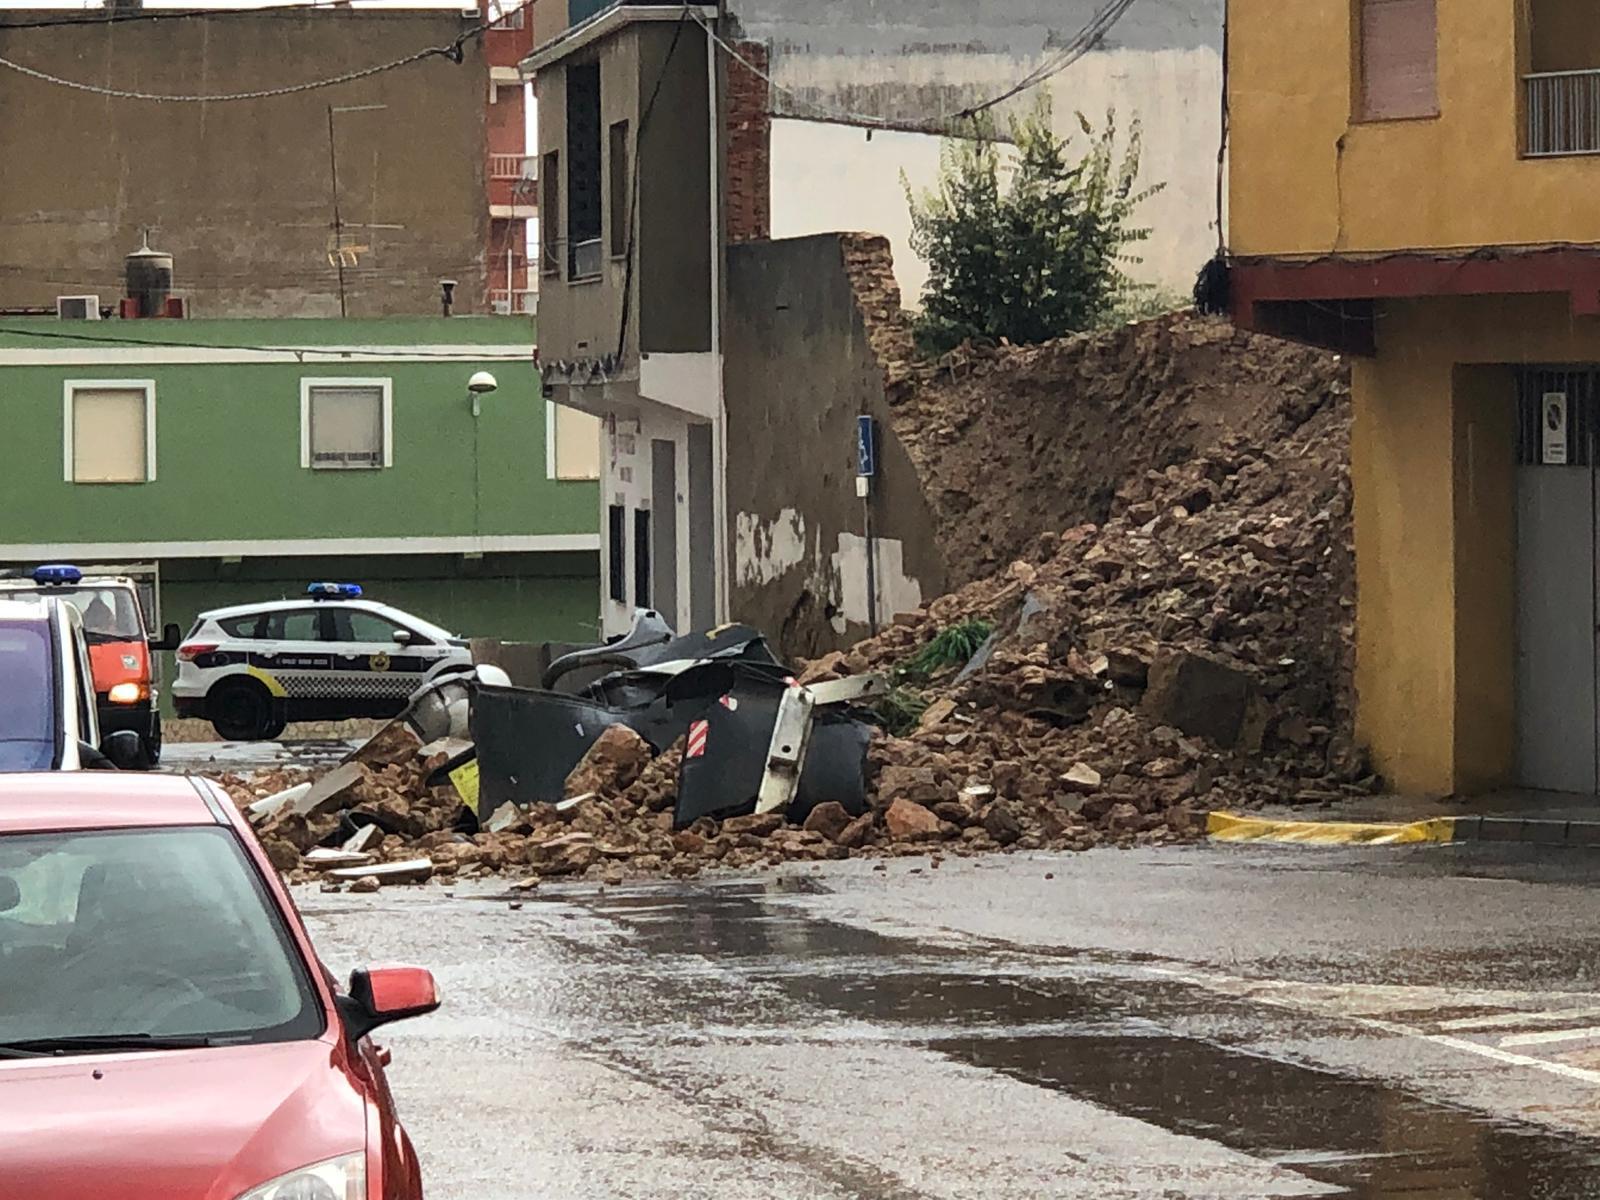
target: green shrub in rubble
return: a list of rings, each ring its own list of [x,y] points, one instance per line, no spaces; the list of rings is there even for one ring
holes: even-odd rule
[[[1151,230],[1132,225],[1135,209],[1164,185],[1135,189],[1140,166],[1141,131],[1134,120],[1119,157],[1114,113],[1097,133],[1080,113],[1077,120],[1089,143],[1081,158],[1071,158],[1068,141],[1054,135],[1047,101],[1041,100],[1029,116],[1009,122],[1011,146],[1005,145],[990,114],[975,117],[973,137],[945,139],[937,185],[919,196],[905,183],[912,221],[912,247],[931,270],[916,323],[917,344],[924,353],[940,354],[968,339],[1033,344],[1103,325],[1136,289],[1120,268],[1135,261],[1129,247],[1148,238]]]

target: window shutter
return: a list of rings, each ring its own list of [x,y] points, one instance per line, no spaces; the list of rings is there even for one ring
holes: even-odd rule
[[[555,465],[555,478],[559,480],[597,480],[600,476],[600,452],[601,430],[598,418],[578,410],[559,405],[554,407]]]
[[[148,478],[147,464],[146,397],[143,390],[85,388],[73,390],[72,398],[72,449],[74,482],[97,483],[146,482]]]
[[[317,387],[312,390],[311,429],[312,466],[317,467],[382,467],[384,460],[382,389],[371,387],[331,387]]]
[[[1365,119],[1376,120],[1435,116],[1438,112],[1436,0],[1363,0],[1361,10],[1362,115]]]

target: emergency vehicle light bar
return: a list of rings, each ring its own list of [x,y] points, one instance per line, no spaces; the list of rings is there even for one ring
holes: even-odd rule
[[[317,599],[339,598],[352,599],[362,597],[363,589],[359,584],[349,583],[316,582],[308,585],[307,594]]]
[[[81,582],[83,575],[82,570],[71,564],[48,564],[36,567],[31,576],[35,583],[43,585],[53,584],[58,585],[75,584]]]

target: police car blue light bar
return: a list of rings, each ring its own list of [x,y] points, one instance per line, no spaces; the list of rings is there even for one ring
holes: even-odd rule
[[[49,584],[65,585],[79,583],[84,576],[80,568],[69,564],[48,564],[37,567],[31,575],[34,582],[42,585]]]
[[[333,598],[352,599],[361,597],[364,593],[362,588],[359,584],[349,583],[315,582],[308,585],[307,594],[315,598]]]

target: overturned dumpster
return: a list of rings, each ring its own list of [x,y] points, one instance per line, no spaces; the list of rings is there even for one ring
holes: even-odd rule
[[[790,669],[775,658],[759,631],[737,624],[678,638],[652,613],[641,613],[631,634],[615,643],[575,653],[550,665],[543,690],[476,682],[472,690],[470,732],[477,753],[477,818],[486,827],[504,805],[556,804],[567,800],[568,778],[606,729],[620,725],[633,730],[656,756],[683,740],[673,825],[682,830],[701,817],[727,817],[756,812],[781,812],[791,823],[801,824],[818,804],[835,801],[853,816],[866,810],[866,766],[871,727],[856,704],[882,693],[884,681],[876,675],[831,682],[817,690],[800,687]],[[554,689],[576,673],[591,675],[602,666],[610,669],[571,693]]]

